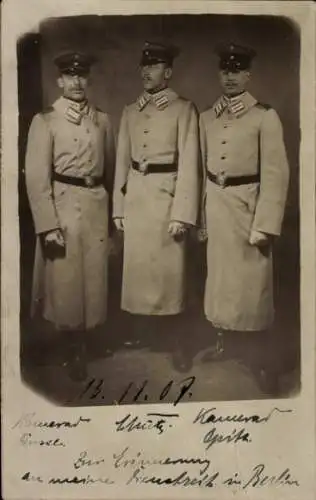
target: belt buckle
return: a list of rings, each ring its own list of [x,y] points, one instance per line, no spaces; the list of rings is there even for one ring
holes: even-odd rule
[[[224,188],[226,185],[226,180],[227,176],[225,172],[224,171],[220,171],[220,172],[216,174],[216,177],[217,183],[220,187]]]
[[[95,182],[93,177],[89,175],[85,177],[85,183],[86,187],[89,187],[90,188],[95,186]]]
[[[146,175],[148,172],[148,165],[145,163],[139,163],[139,171],[142,175]]]

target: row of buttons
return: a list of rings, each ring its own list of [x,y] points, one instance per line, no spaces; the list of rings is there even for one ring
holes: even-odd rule
[[[151,118],[151,116],[147,113],[145,113],[144,116],[147,120]],[[143,133],[146,134],[150,133],[149,132],[149,129],[145,128],[147,129],[144,129]],[[144,150],[145,149],[147,148],[147,144],[145,142],[143,145]],[[144,162],[146,159],[147,158],[144,158]]]
[[[86,129],[87,134],[90,135],[90,130],[88,129]],[[76,142],[79,140],[76,136],[74,139],[75,143]]]
[[[228,123],[224,124],[223,128],[225,129],[229,128],[230,124],[226,124]],[[226,159],[226,155],[222,155],[224,156],[221,156],[221,160],[225,160]],[[221,144],[227,144],[227,141],[225,140],[223,140],[222,139]]]

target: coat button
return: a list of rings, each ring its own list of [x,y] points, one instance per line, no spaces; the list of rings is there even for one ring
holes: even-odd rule
[[[226,144],[226,142],[228,141],[224,140],[223,139],[222,144]]]
[[[221,159],[224,160],[226,159],[226,156],[222,156]]]

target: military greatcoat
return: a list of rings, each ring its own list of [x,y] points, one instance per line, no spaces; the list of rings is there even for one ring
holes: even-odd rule
[[[124,109],[121,121],[118,140],[113,207],[113,217],[124,217],[124,256],[122,294],[122,309],[136,314],[151,315],[168,315],[180,313],[184,307],[185,285],[185,241],[177,241],[167,232],[170,221],[178,221],[195,226],[197,218],[199,190],[198,183],[198,160],[199,154],[198,121],[196,109],[191,102],[180,97],[171,89],[166,89],[150,97],[144,94],[135,102]],[[151,164],[176,164],[177,170],[173,172],[145,173],[131,167],[133,161],[144,167]]]
[[[33,287],[32,314],[41,306],[44,317],[61,329],[91,328],[103,322],[106,318],[108,285],[107,281],[108,233],[108,223],[109,191],[113,176],[115,157],[115,149],[111,123],[108,115],[90,106],[89,112],[83,115],[79,123],[74,123],[68,119],[69,102],[64,98],[59,98],[50,109],[35,116],[31,124],[28,139],[25,170],[27,189],[37,237]],[[66,242],[66,252],[64,257],[51,260],[45,258],[40,241],[40,235],[57,228],[61,229]],[[81,187],[53,181],[51,176],[55,172],[72,177],[83,177],[88,176],[103,177],[104,184],[93,187]]]
[[[280,234],[285,207],[288,186],[289,172],[281,122],[276,112],[267,106],[259,104],[256,99],[246,92],[233,107],[225,107],[222,111],[218,102],[210,109],[200,115],[200,130],[202,157],[204,168],[204,205],[208,235],[207,256],[207,277],[205,293],[205,315],[217,327],[230,330],[251,331],[266,329],[272,322],[274,313],[273,300],[272,246],[264,249],[249,244],[250,233],[252,229],[276,236]],[[260,181],[249,184],[221,187],[207,178],[207,171],[224,176],[242,176],[260,173]]]

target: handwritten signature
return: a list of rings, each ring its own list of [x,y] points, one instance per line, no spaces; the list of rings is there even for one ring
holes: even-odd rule
[[[130,432],[137,430],[143,431],[150,430],[157,430],[158,434],[164,433],[168,428],[172,428],[173,426],[170,419],[179,418],[179,414],[173,413],[155,413],[147,413],[145,418],[143,420],[138,416],[132,416],[131,412],[121,419],[115,422],[117,432],[125,431]]]
[[[33,433],[26,432],[28,433],[23,433],[20,438],[20,443],[25,447],[35,446],[46,447],[66,447],[66,445],[64,441],[58,437],[59,438],[51,439],[42,439],[34,438],[32,434]]]
[[[239,429],[235,427],[228,432],[218,432],[218,425],[223,423],[246,424],[265,424],[274,416],[285,413],[289,413],[293,410],[283,410],[276,407],[274,408],[268,413],[264,415],[254,414],[246,415],[242,414],[226,415],[221,415],[216,413],[216,407],[208,409],[202,408],[193,420],[193,424],[199,424],[203,426],[210,424],[218,424],[207,431],[203,438],[203,442],[206,446],[206,452],[213,445],[222,443],[227,444],[248,443],[252,443],[251,433],[243,427]]]

